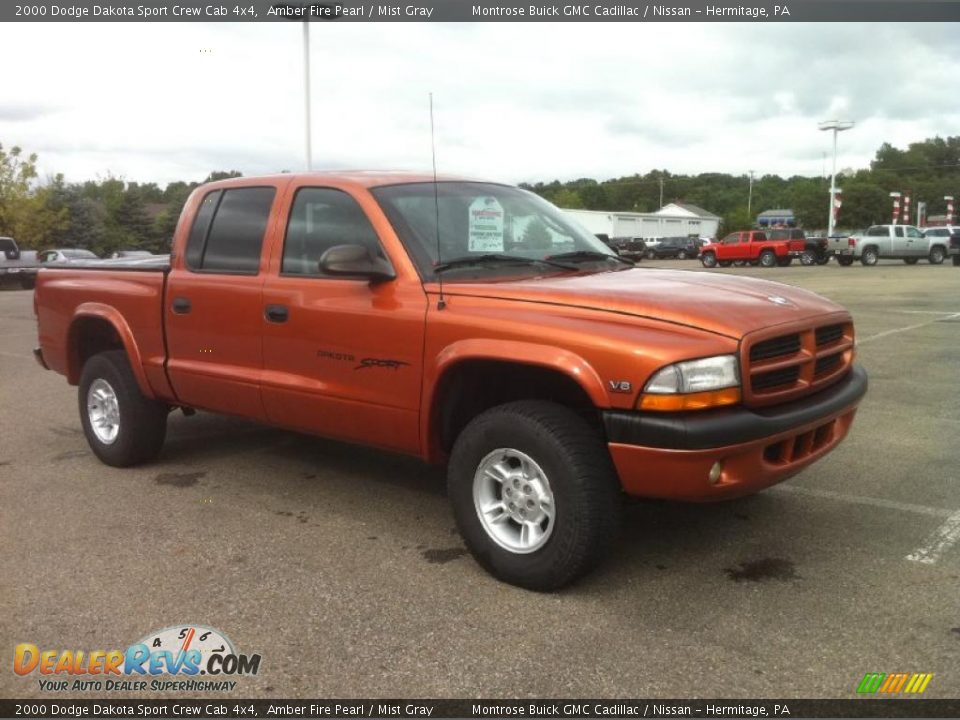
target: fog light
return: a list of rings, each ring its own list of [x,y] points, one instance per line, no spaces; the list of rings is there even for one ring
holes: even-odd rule
[[[715,485],[720,481],[722,473],[723,466],[721,460],[714,463],[709,472],[708,478],[710,483]]]

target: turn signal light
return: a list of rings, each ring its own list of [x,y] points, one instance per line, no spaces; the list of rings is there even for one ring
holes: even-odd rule
[[[645,394],[640,397],[640,410],[661,411],[680,411],[699,410],[738,404],[741,399],[740,387],[733,387],[719,390],[686,394]]]

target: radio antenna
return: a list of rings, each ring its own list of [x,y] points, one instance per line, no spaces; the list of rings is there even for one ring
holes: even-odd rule
[[[441,252],[440,229],[439,205],[435,141],[434,117],[433,104],[433,93],[429,92],[429,98],[431,141],[432,166],[433,174],[433,183],[435,206],[436,239],[437,249],[437,264],[439,265],[441,261]],[[446,306],[443,289],[443,283],[442,272],[437,275],[439,286],[439,297],[437,307],[438,310],[443,310]]]

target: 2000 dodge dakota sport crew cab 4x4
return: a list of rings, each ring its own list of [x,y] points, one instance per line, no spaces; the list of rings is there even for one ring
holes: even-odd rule
[[[499,579],[539,591],[563,587],[597,563],[616,535],[622,494],[703,502],[749,494],[788,478],[829,452],[846,436],[868,381],[854,361],[854,329],[848,311],[810,292],[767,281],[699,272],[635,268],[542,199],[506,185],[407,174],[353,172],[230,179],[197,188],[182,211],[170,259],[41,269],[34,299],[39,328],[38,362],[78,385],[80,419],[92,450],[105,463],[119,467],[149,461],[160,452],[171,408],[200,409],[250,418],[291,429],[406,453],[448,466],[449,495],[460,531],[477,561]]]

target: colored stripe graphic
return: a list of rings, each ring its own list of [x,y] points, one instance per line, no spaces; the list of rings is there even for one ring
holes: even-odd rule
[[[877,693],[890,694],[897,694],[902,692],[908,694],[920,694],[924,692],[932,679],[934,673],[866,673],[855,691],[859,694],[873,694]]]

